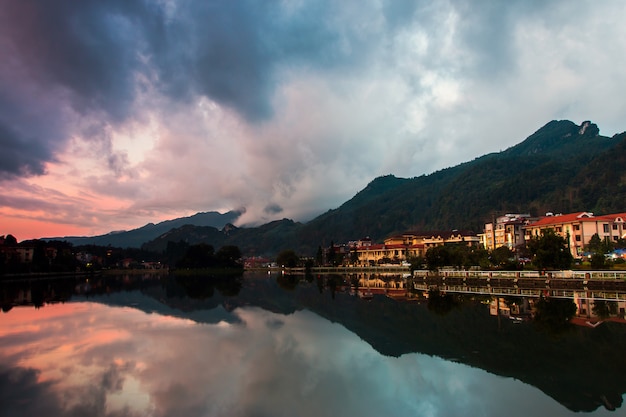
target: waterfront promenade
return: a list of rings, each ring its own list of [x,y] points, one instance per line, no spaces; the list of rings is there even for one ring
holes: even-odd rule
[[[310,269],[311,274],[330,274],[357,275],[366,280],[361,285],[378,275],[396,276],[395,280],[403,281],[399,285],[403,288],[425,289],[434,288],[456,292],[529,295],[546,291],[555,296],[554,291],[561,291],[563,296],[567,296],[571,291],[620,292],[619,299],[626,297],[626,271],[614,270],[591,271],[587,270],[541,271],[532,270],[512,271],[503,271],[461,270],[443,269],[438,271],[422,270],[416,270],[411,273],[408,267],[394,265],[377,267],[315,267]],[[288,274],[305,274],[305,268],[275,268],[270,271]],[[616,299],[612,295],[609,299]],[[384,286],[389,285],[380,283]]]
[[[555,271],[443,271],[437,272],[422,270],[415,270],[412,276],[414,287],[420,289],[435,287],[445,290],[457,292],[484,293],[515,295],[529,295],[538,291],[547,291],[554,296],[553,291],[562,292],[561,296],[567,296],[572,291],[609,292],[621,293],[618,297],[611,296],[611,298],[626,299],[626,271],[591,271],[577,270]]]

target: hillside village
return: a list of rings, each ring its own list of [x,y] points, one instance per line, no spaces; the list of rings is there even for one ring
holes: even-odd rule
[[[615,257],[626,258],[624,250],[626,239],[626,212],[597,216],[589,212],[577,212],[566,214],[557,214],[549,213],[541,217],[533,217],[528,214],[506,214],[495,218],[493,222],[485,224],[482,234],[459,230],[427,232],[411,231],[386,238],[383,243],[377,244],[366,238],[336,246],[336,250],[346,253],[351,251],[355,253],[356,264],[362,266],[379,264],[384,262],[395,263],[408,262],[411,258],[424,257],[429,249],[438,246],[453,245],[481,246],[489,251],[502,247],[506,247],[515,253],[525,246],[531,238],[541,236],[542,231],[551,230],[564,239],[574,259],[581,259],[586,255],[585,250],[596,234],[602,242],[608,242],[617,249],[611,254]]]
[[[533,238],[537,238],[548,229],[563,238],[573,258],[580,260],[590,255],[586,251],[594,238],[612,250],[609,257],[621,261],[626,259],[626,212],[595,216],[592,212],[576,212],[565,214],[548,213],[540,217],[533,217],[529,214],[507,214],[494,218],[492,222],[485,224],[482,233],[464,230],[434,231],[409,231],[387,237],[381,244],[368,237],[319,249],[321,253],[316,260],[315,265],[346,265],[367,267],[388,264],[400,264],[408,266],[411,260],[425,257],[430,248],[458,245],[484,249],[490,252],[503,247],[509,249],[518,262],[531,262],[527,257],[526,244]],[[103,247],[103,254],[97,254],[97,246],[80,247],[76,250],[67,242],[26,241],[19,243],[12,235],[0,236],[0,272],[28,272],[34,269],[30,266],[39,262],[51,267],[45,270],[70,271],[97,266],[121,268],[160,269],[168,266],[164,254],[152,254],[153,259],[136,259],[137,257],[150,258],[150,254],[144,251],[132,250],[128,254],[123,250]],[[245,266],[249,268],[271,265],[276,260],[263,257],[244,257]],[[179,252],[183,255],[185,244],[172,242],[171,247],[180,245]],[[298,256],[304,260],[308,257]]]

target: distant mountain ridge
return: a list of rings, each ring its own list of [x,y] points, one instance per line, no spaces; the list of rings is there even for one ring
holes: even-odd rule
[[[274,221],[255,228],[238,228],[232,225],[240,213],[232,211],[233,221],[225,221],[220,225],[193,225],[180,219],[160,223],[159,233],[146,238],[136,231],[105,235],[91,243],[123,246],[141,246],[148,250],[163,251],[169,241],[210,244],[217,248],[227,244],[239,246],[244,254],[273,256],[282,249],[293,249],[304,255],[314,255],[319,246],[327,246],[332,242],[341,243],[369,236],[375,241],[381,241],[386,237],[409,230],[419,231],[459,229],[481,232],[484,224],[497,215],[516,212],[540,215],[550,212],[592,211],[598,214],[626,211],[626,132],[609,137],[600,135],[597,125],[587,121],[579,125],[567,120],[549,122],[520,143],[501,152],[488,154],[470,161],[426,175],[410,178],[399,178],[389,175],[376,178],[350,200],[304,224],[287,219]]]
[[[179,218],[165,221],[156,224],[149,223],[139,228],[128,231],[117,231],[102,235],[90,237],[82,237],[74,236],[58,238],[45,238],[49,240],[64,240],[76,245],[86,245],[90,244],[104,246],[110,245],[116,247],[139,247],[146,242],[155,239],[173,229],[188,225],[199,227],[206,227],[221,228],[230,223],[234,223],[242,213],[241,211],[230,211],[224,214],[212,211],[213,212],[200,212],[188,217]]]

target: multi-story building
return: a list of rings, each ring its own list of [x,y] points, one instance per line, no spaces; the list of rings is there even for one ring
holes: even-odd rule
[[[427,250],[432,247],[449,244],[464,244],[470,246],[480,244],[480,239],[474,232],[453,230],[454,231],[434,232],[408,232],[400,235],[392,236],[386,239],[383,244],[372,244],[371,241],[365,241],[363,245],[356,245],[355,248],[357,253],[359,265],[370,265],[379,263],[382,261],[390,261],[395,263],[404,262],[413,257],[417,257],[424,256]]]
[[[500,247],[505,246],[512,250],[517,247],[525,244],[525,240],[524,227],[533,221],[538,220],[535,218],[531,218],[530,214],[506,214],[496,218],[494,222],[485,224],[483,233],[479,235],[484,248],[488,250],[492,250]]]
[[[577,258],[583,256],[584,246],[588,244],[594,234],[598,234],[600,239],[614,242],[620,239],[626,238],[626,213],[621,213],[597,216],[589,212],[579,212],[567,214],[549,214],[537,221],[529,224],[525,226],[525,237],[526,241],[541,235],[542,230],[551,229],[557,234],[565,238],[569,246],[572,255]]]

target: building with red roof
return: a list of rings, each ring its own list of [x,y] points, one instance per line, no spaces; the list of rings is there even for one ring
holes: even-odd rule
[[[359,265],[371,265],[380,263],[385,261],[395,263],[406,262],[409,258],[424,256],[427,250],[432,247],[448,244],[464,244],[469,246],[480,244],[480,239],[474,232],[466,231],[451,230],[453,231],[409,232],[398,235],[392,236],[386,239],[383,244],[372,244],[368,241],[368,245],[357,245],[356,249]]]
[[[614,242],[620,239],[626,238],[626,213],[621,213],[597,216],[590,212],[578,212],[566,214],[550,214],[536,221],[525,226],[525,239],[527,241],[534,237],[539,237],[543,230],[551,229],[557,234],[565,238],[568,243],[572,255],[577,258],[583,256],[584,246],[588,244],[594,234],[598,234],[600,239]]]

